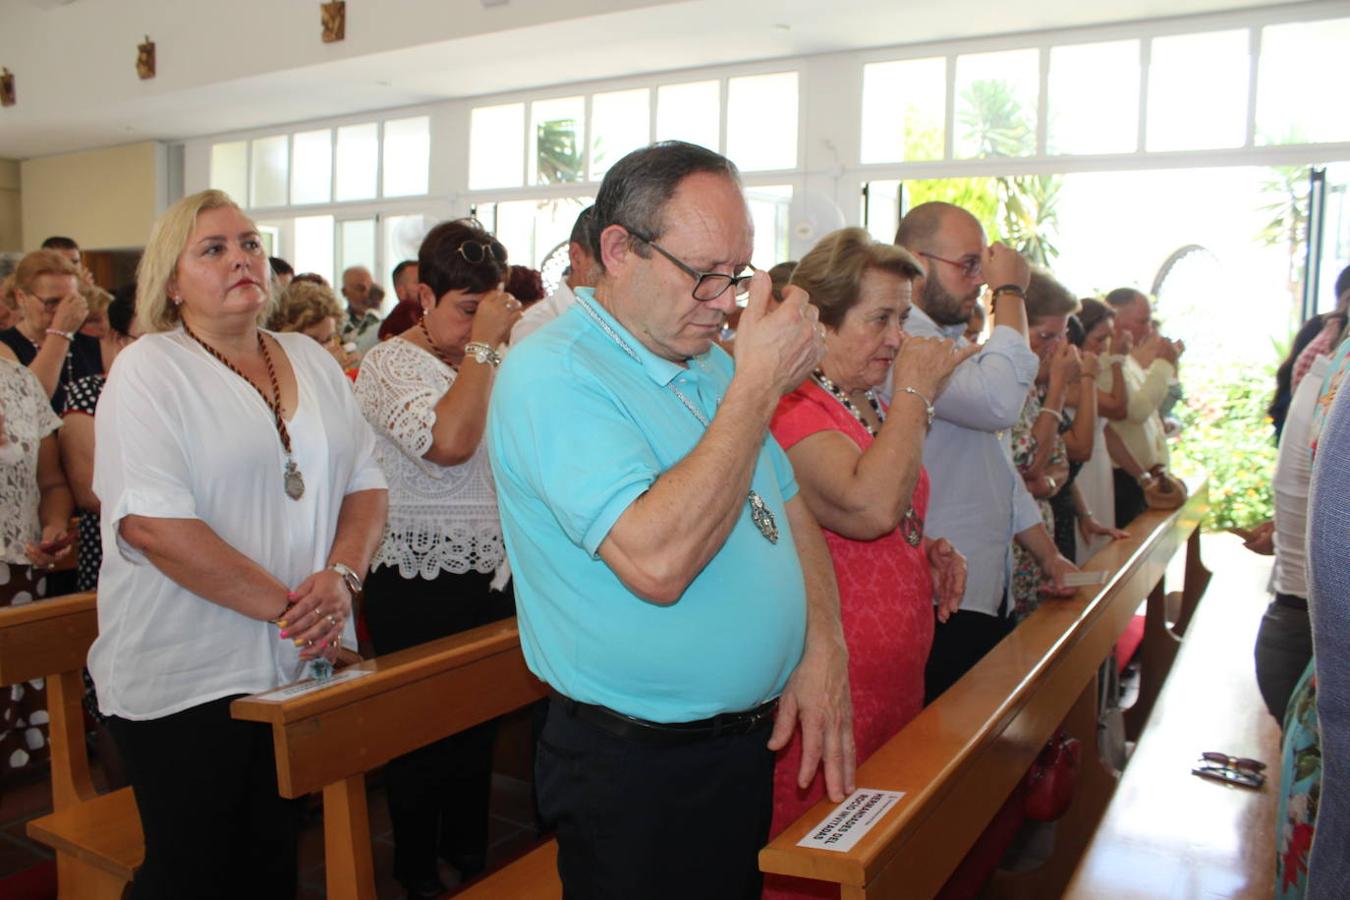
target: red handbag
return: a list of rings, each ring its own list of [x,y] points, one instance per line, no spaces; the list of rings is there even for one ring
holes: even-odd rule
[[[1025,777],[1026,795],[1025,816],[1031,820],[1045,822],[1055,821],[1066,812],[1072,799],[1082,755],[1081,742],[1060,731],[1043,748]]]

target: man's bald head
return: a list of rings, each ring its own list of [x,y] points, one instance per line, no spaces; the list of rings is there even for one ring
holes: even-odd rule
[[[921,252],[933,252],[943,230],[955,221],[968,220],[965,224],[978,223],[970,213],[955,205],[940,201],[930,201],[912,208],[899,223],[894,243],[914,253]]]
[[[358,315],[364,314],[371,306],[371,289],[373,285],[373,279],[369,270],[361,266],[354,266],[345,270],[342,274],[342,282],[341,291],[347,301],[352,312]]]

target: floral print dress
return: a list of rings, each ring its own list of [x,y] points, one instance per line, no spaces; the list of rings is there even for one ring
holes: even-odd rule
[[[1020,622],[1038,607],[1041,601],[1040,587],[1044,580],[1044,575],[1034,556],[1014,541],[1013,598],[1014,603],[1012,614],[1014,621]],[[1024,476],[1034,460],[1039,444],[1032,432],[1042,407],[1039,387],[1033,386],[1026,399],[1019,419],[1013,426],[1010,433],[1013,463]],[[1067,458],[1067,451],[1063,440],[1057,431],[1055,439],[1056,445],[1049,459],[1049,466],[1063,465]],[[1054,514],[1048,498],[1036,499],[1049,534],[1054,535]]]
[[[1275,900],[1296,900],[1303,897],[1307,888],[1308,860],[1315,829],[1322,777],[1322,762],[1316,704],[1315,662],[1310,661],[1289,702],[1284,723],[1281,775],[1282,792],[1278,812]]]

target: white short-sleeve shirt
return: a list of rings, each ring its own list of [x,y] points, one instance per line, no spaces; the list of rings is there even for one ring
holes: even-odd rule
[[[326,565],[345,494],[386,486],[373,454],[374,438],[336,361],[307,335],[273,334],[291,362],[298,388],[298,406],[287,426],[306,488],[299,501],[285,496],[283,482],[285,458],[271,410],[255,389],[179,330],[145,336],[118,355],[97,409],[94,490],[100,500],[104,554],[98,590],[99,635],[91,648],[88,662],[103,713],[136,720],[161,717],[226,696],[263,691],[301,677],[304,666],[291,642],[280,639],[277,628],[199,597],[174,582],[119,537],[119,522],[126,516],[201,520],[226,542],[292,588]],[[355,645],[354,628],[349,620],[344,644]]]

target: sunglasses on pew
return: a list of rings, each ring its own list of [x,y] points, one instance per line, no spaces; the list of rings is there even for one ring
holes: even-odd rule
[[[1256,789],[1261,788],[1265,782],[1265,776],[1259,772],[1247,771],[1226,766],[1206,765],[1191,769],[1193,775],[1227,784]]]
[[[1242,757],[1234,757],[1224,753],[1215,751],[1210,751],[1201,753],[1201,758],[1208,763],[1216,763],[1223,767],[1254,773],[1261,773],[1267,768],[1266,764],[1258,760]]]

